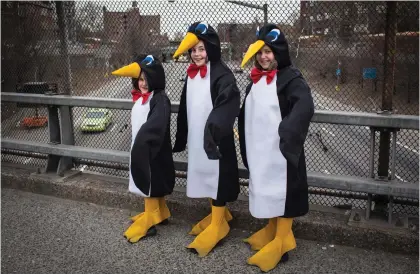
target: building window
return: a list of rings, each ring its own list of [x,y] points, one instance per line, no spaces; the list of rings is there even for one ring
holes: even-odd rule
[[[317,14],[317,21],[321,21],[323,19],[321,14]]]
[[[380,5],[376,6],[376,11],[381,14],[384,13],[385,13],[386,8],[385,5]]]

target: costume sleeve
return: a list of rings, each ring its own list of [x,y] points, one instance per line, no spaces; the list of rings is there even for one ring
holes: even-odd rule
[[[314,104],[310,89],[306,82],[301,76],[292,80],[285,89],[287,102],[290,107],[288,115],[281,120],[278,130],[280,138],[280,142],[279,146],[282,153],[288,162],[290,162],[293,166],[297,167],[299,162],[300,157],[308,131],[311,119],[314,113]]]
[[[218,80],[216,87],[218,92],[213,105],[213,109],[209,115],[204,130],[204,149],[209,159],[220,159],[222,156],[218,147],[222,139],[230,135],[233,135],[233,127],[235,120],[239,113],[240,107],[240,93],[236,84],[236,80],[232,74],[227,74]]]
[[[177,118],[177,129],[174,147],[173,148],[173,152],[180,152],[185,150],[187,142],[188,132],[187,108],[186,103],[187,79],[186,78],[184,85],[181,96],[178,113]]]
[[[141,127],[136,136],[134,144],[132,150],[131,155],[140,155],[148,156],[149,161],[153,160],[159,152],[164,141],[165,135],[169,129],[170,118],[171,108],[171,104],[169,100],[166,96],[162,95],[156,95],[156,97],[151,99],[156,99],[156,102],[151,109],[147,120]]]
[[[253,83],[251,81],[250,84],[247,86],[245,94],[245,98],[241,107],[238,119],[239,143],[240,141],[240,151],[242,159],[244,165],[248,170],[248,165],[246,153],[245,131],[245,113],[246,109],[245,108],[246,99],[251,89]]]

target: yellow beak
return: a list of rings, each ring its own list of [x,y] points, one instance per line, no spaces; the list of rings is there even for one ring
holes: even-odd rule
[[[173,58],[175,58],[177,57],[186,51],[187,51],[196,45],[199,41],[198,37],[195,34],[188,32],[181,43],[173,56]]]
[[[134,62],[130,64],[112,72],[112,75],[127,77],[135,78],[139,78],[141,70],[141,69],[138,63],[136,62]]]
[[[257,40],[256,42],[250,45],[243,59],[241,64],[241,68],[243,68],[246,63],[265,45],[264,41],[261,40]]]

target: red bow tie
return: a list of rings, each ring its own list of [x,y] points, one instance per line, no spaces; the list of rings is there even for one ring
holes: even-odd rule
[[[206,65],[198,66],[195,64],[190,64],[190,65],[187,70],[188,77],[189,76],[192,80],[197,74],[199,70],[200,72],[201,79],[202,77],[203,79],[206,75],[207,71],[207,67]]]
[[[251,72],[251,78],[254,84],[255,84],[259,81],[261,77],[265,75],[267,76],[266,78],[267,84],[270,84],[274,78],[277,72],[277,70],[266,71],[262,71],[257,68],[253,68]]]
[[[146,103],[148,99],[151,94],[151,92],[146,93],[144,94],[138,90],[134,89],[131,92],[133,98],[133,102],[135,102],[139,99],[142,98],[142,104],[144,104]]]

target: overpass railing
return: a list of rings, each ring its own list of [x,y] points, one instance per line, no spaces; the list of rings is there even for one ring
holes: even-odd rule
[[[389,202],[388,211],[388,221],[392,222],[394,198],[406,198],[418,200],[419,196],[419,184],[402,182],[395,181],[395,155],[397,138],[399,129],[406,129],[419,130],[419,116],[356,112],[345,112],[316,110],[312,120],[313,123],[322,123],[370,127],[370,178],[326,174],[314,172],[308,172],[308,184],[312,187],[363,193],[367,194],[365,218],[369,220],[372,203],[372,195],[382,195],[387,196]],[[16,103],[47,106],[48,112],[48,126],[50,138],[50,143],[45,143],[7,138],[1,138],[2,153],[13,153],[19,152],[30,157],[39,157],[44,154],[48,154],[45,172],[55,172],[62,176],[65,171],[73,168],[73,163],[83,159],[91,160],[94,166],[96,161],[100,167],[100,160],[125,165],[129,164],[129,152],[107,149],[74,146],[73,126],[70,108],[75,107],[86,107],[131,110],[133,102],[128,99],[97,98],[60,95],[32,94],[1,92],[1,102],[12,102]],[[390,171],[391,176],[387,178],[376,178],[374,172],[375,152],[375,131],[386,130],[392,133],[392,139]],[[185,158],[174,157],[177,175],[184,176],[187,169],[187,162]],[[248,179],[248,172],[243,165],[239,165],[240,178]],[[178,112],[179,102],[172,102],[172,113]],[[248,185],[245,181],[241,185]]]

